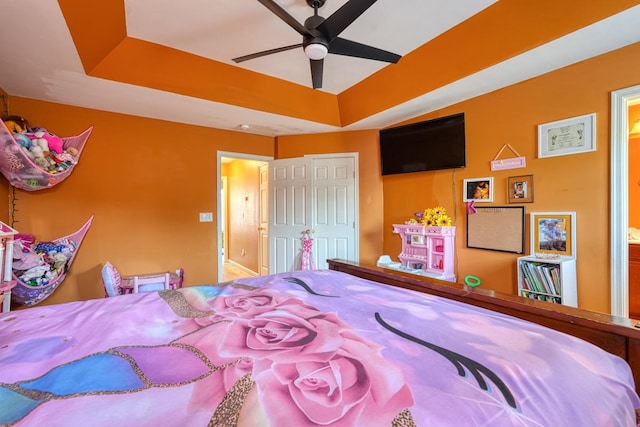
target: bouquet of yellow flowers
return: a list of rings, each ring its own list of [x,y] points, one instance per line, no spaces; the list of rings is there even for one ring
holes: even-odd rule
[[[407,222],[412,223],[420,223],[424,226],[437,226],[448,227],[452,226],[452,219],[448,216],[445,208],[441,206],[436,206],[438,207],[425,209],[424,212],[417,212],[414,218],[412,218]]]

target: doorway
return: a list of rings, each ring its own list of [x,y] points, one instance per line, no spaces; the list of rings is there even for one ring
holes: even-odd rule
[[[228,184],[228,180],[223,180],[223,164],[238,160],[246,160],[260,162],[267,162],[273,158],[269,157],[241,153],[217,151],[217,168],[218,172],[217,181],[217,234],[218,238],[217,245],[217,267],[218,265],[217,281],[220,282],[240,277],[247,277],[256,273],[245,268],[239,264],[231,262],[230,251],[230,241],[229,218],[233,218],[234,212],[233,204],[228,203],[227,198],[230,193],[234,191]],[[258,200],[252,197],[247,199],[247,203],[257,206]],[[256,178],[255,188],[258,189],[258,181]],[[229,191],[222,191],[228,186]],[[246,250],[252,250],[256,248],[251,247]]]
[[[611,266],[611,314],[628,318],[629,312],[628,249],[629,206],[628,202],[629,182],[629,175],[628,170],[629,160],[628,140],[629,142],[628,116],[629,106],[640,101],[640,85],[612,92],[611,105],[611,153],[610,176],[610,198],[611,202],[610,221],[611,246],[610,250]]]

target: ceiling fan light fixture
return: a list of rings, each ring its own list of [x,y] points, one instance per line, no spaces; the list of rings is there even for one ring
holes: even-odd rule
[[[307,57],[312,60],[319,60],[323,59],[327,56],[328,52],[328,48],[324,44],[316,43],[311,43],[304,47],[304,51]]]

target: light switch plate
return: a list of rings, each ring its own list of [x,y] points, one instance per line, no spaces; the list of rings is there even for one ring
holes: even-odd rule
[[[213,214],[210,212],[206,212],[202,213],[202,211],[199,215],[199,218],[200,222],[213,222]]]

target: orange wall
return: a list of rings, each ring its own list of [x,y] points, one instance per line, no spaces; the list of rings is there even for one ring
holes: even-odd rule
[[[95,220],[64,283],[44,304],[101,297],[103,293],[99,271],[105,261],[110,261],[125,274],[185,267],[187,285],[217,282],[217,246],[216,223],[199,223],[199,212],[216,212],[217,151],[242,151],[256,155],[273,156],[273,138],[141,118],[20,98],[11,96],[10,113],[25,116],[33,126],[42,126],[61,136],[69,136],[80,132],[90,125],[94,125],[94,130],[73,173],[67,180],[55,187],[35,192],[16,190],[18,211],[15,226],[19,231],[32,233],[43,241],[63,236],[79,228],[91,214],[95,214]]]
[[[328,153],[340,150],[360,152],[361,261],[374,261],[381,254],[389,254],[396,259],[401,249],[399,239],[392,231],[392,224],[404,222],[417,211],[442,204],[452,215],[456,226],[456,269],[458,279],[473,275],[481,278],[483,287],[510,293],[516,293],[516,254],[466,248],[466,213],[462,198],[463,179],[490,176],[494,177],[494,202],[486,205],[507,205],[506,181],[509,176],[534,174],[534,203],[525,204],[526,212],[577,211],[577,256],[579,307],[604,312],[610,311],[609,258],[609,176],[610,92],[640,83],[637,71],[640,67],[640,43],[452,106],[412,120],[418,121],[460,112],[466,114],[467,154],[467,167],[463,169],[379,177],[378,132],[353,132],[277,138],[277,157],[293,157],[308,153]],[[537,159],[537,125],[590,113],[597,113],[596,137],[597,151],[567,156]],[[489,163],[505,143],[510,143],[526,160],[526,168],[492,172]],[[381,219],[375,209],[382,193],[384,197]],[[379,247],[379,233],[383,239],[383,247]],[[528,214],[526,247],[528,252]]]
[[[97,126],[73,175],[58,187],[34,193],[18,191],[18,228],[48,239],[73,231],[93,212],[97,218],[64,285],[46,303],[90,298],[101,295],[99,267],[109,259],[126,272],[184,266],[187,271],[187,284],[212,282],[217,275],[215,223],[198,223],[198,212],[215,212],[216,149],[285,158],[317,153],[358,152],[360,176],[360,260],[373,263],[381,253],[397,256],[401,249],[398,237],[392,233],[391,224],[404,221],[416,211],[441,203],[453,216],[457,227],[456,252],[458,278],[470,275],[481,277],[484,287],[505,292],[516,292],[515,254],[465,248],[465,210],[462,201],[462,183],[465,178],[494,176],[494,205],[506,205],[506,181],[508,176],[534,174],[535,202],[525,205],[527,211],[577,211],[577,224],[579,305],[584,308],[608,313],[610,304],[609,265],[609,167],[610,91],[639,84],[640,44],[633,45],[417,118],[413,121],[464,111],[467,119],[468,164],[466,169],[380,177],[377,130],[278,137],[275,144],[268,138],[95,111],[11,97],[11,113],[24,115],[32,122],[64,136],[79,132],[91,123]],[[597,152],[537,160],[537,124],[596,112]],[[489,163],[507,141],[527,160],[527,168],[490,172]]]
[[[631,227],[640,228],[640,140],[640,136],[629,139],[629,167],[628,171],[629,177],[629,194],[628,198],[629,202],[629,224]],[[629,107],[629,129],[630,131],[636,121],[640,119],[640,104]]]
[[[255,272],[258,272],[258,246],[259,240],[258,236],[259,180],[258,161],[240,160],[235,160],[227,165],[229,208],[228,221],[229,225],[228,248],[227,256],[229,260],[233,261]]]
[[[374,263],[382,252],[383,235],[381,231],[383,223],[382,211],[383,201],[382,182],[379,163],[378,144],[378,131],[355,131],[353,132],[330,133],[296,136],[281,136],[277,138],[276,147],[276,158],[289,158],[300,157],[306,154],[348,153],[359,153],[359,200],[360,262]]]

